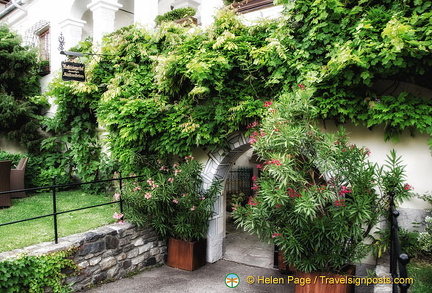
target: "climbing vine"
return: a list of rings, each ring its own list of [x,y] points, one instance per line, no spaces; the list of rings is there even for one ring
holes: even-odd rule
[[[422,0],[378,1],[367,0],[359,1],[313,1],[307,0],[291,1],[283,0],[278,3],[285,3],[285,22],[274,33],[274,37],[280,40],[284,50],[296,54],[289,54],[282,68],[291,68],[296,74],[286,81],[291,82],[308,83],[317,88],[314,104],[319,108],[321,118],[343,122],[350,121],[370,127],[381,124],[385,125],[385,139],[396,138],[403,130],[408,129],[431,134],[432,100],[419,94],[404,92],[395,87],[392,92],[376,86],[379,80],[392,80],[394,84],[409,83],[418,89],[432,89],[432,85],[427,77],[431,75],[432,58],[430,54],[432,49],[431,30],[431,2]],[[279,65],[273,71],[272,76],[281,77]]]
[[[72,291],[69,285],[65,284],[65,280],[68,275],[66,270],[69,270],[69,275],[78,270],[77,264],[70,258],[77,249],[70,249],[68,250],[55,252],[47,255],[33,256],[24,255],[15,259],[9,259],[0,262],[0,286],[1,292],[28,292],[33,293],[46,292],[49,288],[50,292],[63,293]]]
[[[283,16],[276,20],[262,21],[254,25],[244,25],[229,8],[221,11],[210,28],[188,29],[170,22],[164,23],[153,33],[137,26],[126,27],[105,37],[102,48],[103,56],[93,58],[88,63],[87,82],[83,84],[56,82],[51,93],[57,97],[60,109],[50,128],[62,132],[66,137],[78,169],[90,166],[95,170],[100,149],[97,130],[98,122],[108,133],[108,140],[111,154],[127,171],[134,170],[148,157],[176,154],[185,156],[195,147],[211,147],[223,145],[231,132],[244,129],[262,116],[263,103],[292,91],[293,86],[315,88],[313,102],[321,119],[330,119],[340,123],[349,121],[369,127],[385,125],[385,139],[395,138],[404,131],[432,134],[432,101],[425,94],[432,86],[428,77],[432,75],[431,5],[431,1],[415,0],[382,1],[316,0],[278,1],[285,5]],[[378,85],[381,80],[395,84],[391,91]],[[396,86],[408,83],[417,90],[410,92]]]

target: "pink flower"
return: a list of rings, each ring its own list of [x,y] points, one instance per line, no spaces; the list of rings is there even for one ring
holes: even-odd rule
[[[180,203],[179,202],[177,199],[173,199],[172,202],[176,204]]]
[[[301,84],[298,84],[298,87],[302,90],[306,89],[305,88],[305,85]]]
[[[194,160],[194,157],[190,155],[191,156],[186,156],[185,159],[186,162],[189,162],[190,159],[191,161]]]
[[[201,197],[201,200],[205,200],[206,198],[205,197]]]
[[[258,185],[254,183],[253,184],[251,188],[253,190],[258,190],[259,189],[259,185]]]
[[[257,181],[257,176],[255,175],[253,175],[251,179],[253,182]]]
[[[196,207],[194,206],[193,206],[189,209],[192,211],[194,211]]]
[[[334,204],[336,206],[345,206],[345,200],[343,199],[339,200],[336,200]]]
[[[136,186],[133,190],[135,192],[141,190],[142,190],[140,186]]]
[[[279,204],[274,208],[279,209],[281,206],[281,204]]]
[[[183,171],[181,169],[175,169],[174,172],[174,176],[177,176],[179,172],[180,173]]]
[[[268,161],[268,164],[272,164],[277,166],[281,166],[283,164],[279,161],[281,160],[271,159],[271,161]]]
[[[292,189],[293,188],[288,189],[287,194],[287,196],[288,194],[290,198],[298,197],[302,197],[300,196],[302,195]]]
[[[339,193],[341,197],[342,196],[347,193],[351,193],[353,191],[351,190],[345,186],[341,186],[341,189]]]
[[[249,140],[249,144],[252,145],[257,142],[257,139],[256,138],[252,138]]]
[[[168,178],[168,182],[173,183],[174,182],[174,178]]]
[[[248,205],[255,206],[258,204],[254,201],[254,198],[250,197],[249,198]]]
[[[274,238],[282,236],[282,234],[280,233],[275,233],[277,232],[273,233],[272,238]]]
[[[262,164],[257,164],[256,167],[258,169],[262,169],[263,168]]]
[[[408,191],[414,189],[413,187],[408,184],[405,184],[404,187],[404,189]]]
[[[114,200],[117,201],[120,199],[120,194],[119,193],[115,193],[114,196]]]
[[[148,192],[145,194],[145,198],[147,199],[150,199],[152,196],[152,194]]]
[[[247,125],[246,129],[248,129],[256,127],[258,124],[258,122],[256,121],[252,122],[251,124]]]
[[[264,103],[264,107],[268,107],[267,108],[271,106],[272,105],[272,101],[265,101]]]
[[[124,215],[120,213],[116,212],[115,212],[113,216],[114,220],[115,219],[121,220],[122,219]]]

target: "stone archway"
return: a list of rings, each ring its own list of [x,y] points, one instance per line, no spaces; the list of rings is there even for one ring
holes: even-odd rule
[[[244,133],[236,132],[229,137],[227,141],[228,147],[218,149],[209,153],[207,161],[203,172],[204,184],[204,188],[208,188],[213,180],[218,178],[222,179],[226,179],[228,173],[232,165],[243,153],[251,148],[249,141],[244,135]],[[222,258],[224,253],[225,242],[225,197],[222,191],[214,206],[214,215],[209,224],[209,228],[207,238],[207,262],[213,263]]]

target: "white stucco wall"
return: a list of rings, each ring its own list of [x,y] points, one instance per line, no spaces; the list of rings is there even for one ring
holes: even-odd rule
[[[350,141],[360,147],[363,146],[367,147],[371,150],[370,161],[379,163],[381,165],[385,163],[386,157],[392,149],[396,150],[398,156],[401,156],[405,167],[407,183],[414,187],[413,192],[421,194],[432,192],[432,155],[427,144],[428,136],[424,134],[417,134],[413,137],[407,131],[402,134],[398,142],[390,141],[385,142],[383,126],[379,127],[375,127],[372,131],[362,126],[355,126],[351,124],[343,125],[347,130]],[[414,199],[401,205],[401,207],[406,208],[420,208],[428,206],[422,200]],[[335,131],[337,129],[332,122],[326,124],[326,131]]]

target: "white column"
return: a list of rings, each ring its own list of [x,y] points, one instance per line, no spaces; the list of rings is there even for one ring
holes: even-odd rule
[[[76,45],[81,41],[82,37],[82,32],[84,27],[86,23],[87,22],[79,19],[69,18],[67,18],[59,23],[62,32],[65,39],[65,48],[63,49],[68,50],[72,47]]]
[[[225,201],[225,196],[222,194],[220,194],[215,204],[214,209],[215,214],[209,222],[209,227],[207,235],[207,250],[206,261],[210,263],[214,263],[222,258],[225,252],[225,210],[226,206]]]
[[[223,1],[224,0],[201,0],[201,4],[199,7],[199,12],[201,19],[201,23],[203,27],[209,26],[210,25],[214,22],[214,17],[219,9],[220,9],[224,6]]]
[[[145,27],[148,28],[154,28],[155,24],[154,20],[158,14],[159,9],[158,8],[158,0],[134,0],[134,22],[135,24],[139,23]]]
[[[94,44],[100,44],[102,40],[103,35],[114,31],[115,13],[123,6],[116,1],[118,0],[93,0],[87,7],[92,11],[93,15],[93,38]]]

